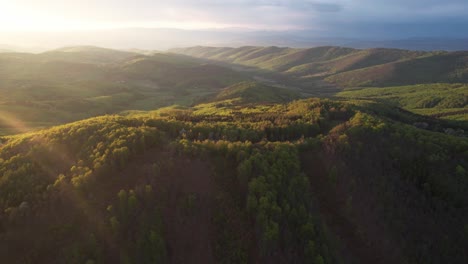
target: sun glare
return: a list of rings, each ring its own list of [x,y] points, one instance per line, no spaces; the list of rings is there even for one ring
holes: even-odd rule
[[[243,25],[217,23],[202,21],[187,21],[165,20],[158,19],[152,20],[114,21],[99,21],[89,18],[85,12],[78,17],[71,17],[64,13],[55,12],[35,6],[17,4],[13,2],[9,2],[0,0],[0,31],[6,32],[27,31],[62,31],[85,30],[91,30],[140,27],[145,28],[168,28],[191,29],[216,28],[239,27]]]
[[[77,25],[69,21],[63,17],[58,17],[55,13],[54,15],[45,13],[39,10],[35,11],[12,2],[0,1],[0,30],[5,31],[23,31],[60,30],[76,27]]]
[[[7,127],[8,127],[12,128],[15,132],[22,133],[23,133],[28,131],[32,129],[26,125],[23,121],[17,118],[13,115],[7,112],[3,111],[0,110],[0,123],[2,123]]]
[[[55,14],[49,14],[41,12],[33,12],[27,9],[22,9],[16,6],[7,6],[6,11],[0,11],[0,30],[3,31],[51,31],[76,30],[83,30],[103,27],[106,25],[97,25],[93,23],[86,22],[86,20],[77,21]]]

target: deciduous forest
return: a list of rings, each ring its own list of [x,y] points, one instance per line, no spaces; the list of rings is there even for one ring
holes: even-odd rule
[[[334,263],[468,263],[468,141],[466,67],[466,53],[424,52],[378,49],[362,50],[334,47],[299,49],[268,47],[176,49],[169,53],[140,54],[89,47],[75,47],[40,54],[0,53],[0,259],[2,263],[309,263],[317,264]],[[410,74],[408,68],[434,72],[422,77],[417,70]],[[434,60],[449,66],[442,69],[435,66]]]

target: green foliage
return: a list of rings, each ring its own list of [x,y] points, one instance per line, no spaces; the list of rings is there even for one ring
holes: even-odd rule
[[[457,165],[457,166],[455,170],[455,174],[459,177],[465,177],[466,175],[466,171],[464,167],[460,165]]]
[[[252,47],[230,48],[198,47],[172,49],[174,52],[200,58],[220,61],[266,71],[277,80],[286,77],[289,82],[307,85],[307,81],[324,80],[342,87],[350,87],[404,85],[424,83],[434,83],[447,82],[451,83],[464,82],[468,79],[465,60],[467,52],[426,52],[391,49],[374,49],[360,50],[338,47],[319,47],[307,49],[299,49],[272,47]],[[319,93],[327,93],[320,88],[316,87]],[[280,77],[275,73],[281,73]]]
[[[107,207],[113,209],[109,210],[110,215],[109,222],[115,238],[120,245],[120,261],[131,263],[159,263],[167,261],[167,251],[163,235],[162,226],[162,219],[157,204],[155,204],[154,195],[150,187],[147,186],[138,193],[134,190],[125,191],[121,189],[117,195],[118,200],[114,205]]]
[[[300,163],[297,148],[290,144],[272,144],[265,146],[267,151],[263,154],[258,153],[240,164],[241,168],[245,168],[244,163],[253,164],[253,168],[249,168],[251,179],[248,186],[247,209],[255,218],[257,227],[259,231],[259,242],[263,256],[270,256],[277,252],[289,252],[301,249],[293,258],[304,262],[311,250],[310,241],[318,241],[313,251],[322,252],[323,243],[326,243],[325,239],[315,227],[314,216],[311,211],[311,199],[309,195],[309,179],[300,172]]]
[[[429,83],[462,83],[467,81],[468,73],[466,70],[466,63],[460,62],[465,60],[467,52],[453,52],[449,53],[443,52],[435,52],[411,59],[397,61],[365,68],[358,69],[337,74],[326,78],[327,81],[338,84],[343,87],[357,87],[388,86],[405,85]]]
[[[160,107],[176,104],[189,106],[207,96],[215,94],[222,88],[246,79],[244,75],[224,67],[208,64],[203,61],[174,54],[155,54],[146,56],[134,53],[91,47],[69,47],[39,54],[8,53],[0,55],[2,85],[0,89],[0,134],[14,134],[106,114],[115,114],[127,110],[152,110]]]
[[[463,137],[453,137],[387,121],[382,118],[358,112],[346,125],[332,130],[333,135],[325,141],[325,145],[335,162],[344,165],[340,173],[347,173],[347,178],[339,178],[338,182],[348,190],[349,198],[346,203],[347,211],[360,210],[355,206],[363,206],[354,198],[367,199],[371,197],[384,206],[382,214],[390,231],[396,236],[409,261],[429,263],[451,260],[462,264],[466,259],[461,246],[467,242],[459,230],[463,229],[466,216],[465,208],[468,203],[466,196],[468,180],[464,175],[468,152],[468,141]],[[362,209],[362,215],[377,209],[368,205]],[[443,223],[451,223],[452,227],[442,231],[438,227]],[[413,230],[417,228],[430,235],[424,236]],[[351,171],[372,171],[376,173],[349,173]],[[338,140],[344,135],[348,138],[345,142]],[[452,211],[452,215],[445,215],[445,211]],[[428,254],[427,247],[431,247],[432,251]],[[358,214],[354,214],[355,218],[363,217]],[[350,149],[347,145],[356,146]]]
[[[191,56],[233,63],[248,66],[254,66],[263,69],[281,71],[285,72],[300,65],[306,65],[312,62],[317,62],[333,60],[359,51],[348,48],[334,47],[321,47],[306,49],[299,49],[272,47],[251,47],[231,48],[227,49],[223,48],[197,47],[182,49],[172,49],[173,52],[179,53]]]
[[[0,257],[4,263],[151,263],[181,262],[200,240],[190,232],[175,229],[194,231],[199,227],[206,243],[199,254],[220,263],[341,263],[341,259],[354,263],[385,259],[393,263],[466,263],[468,190],[468,143],[465,136],[466,122],[451,122],[434,119],[439,116],[466,120],[466,85],[452,83],[466,81],[465,52],[431,53],[384,49],[358,50],[336,47],[301,49],[270,47],[213,48],[201,47],[173,50],[188,55],[230,63],[232,68],[251,67],[245,74],[198,59],[169,53],[139,54],[89,47],[71,47],[41,54],[0,54],[0,133],[9,134],[123,110],[122,116],[103,116],[25,134],[0,137]],[[423,83],[428,84],[343,91],[338,95],[352,100],[298,99],[303,91],[331,94],[337,88],[324,84],[323,80],[346,86],[381,86]],[[179,104],[148,112],[130,110],[150,110],[173,104]],[[288,89],[279,83],[286,82],[297,87]],[[413,114],[397,107],[431,116]],[[245,81],[250,74],[256,81]]]
[[[416,113],[429,115],[437,117],[449,118],[453,115],[466,113],[468,104],[468,86],[463,84],[428,84],[424,85],[401,86],[397,87],[371,88],[347,90],[336,94],[339,96],[354,99],[372,99],[395,105]]]
[[[263,85],[257,82],[242,82],[230,86],[226,88],[216,95],[216,100],[221,101],[231,99],[237,99],[241,103],[253,103],[257,102],[261,103],[284,102],[288,102],[300,98],[299,94],[288,89],[274,87]]]
[[[4,161],[0,169],[2,175],[0,183],[0,190],[5,195],[0,198],[0,205],[8,207],[24,201],[34,201],[41,192],[45,190],[47,186],[55,182],[57,175],[62,175],[76,187],[85,188],[94,181],[96,177],[107,175],[112,171],[124,167],[128,159],[150,147],[154,147],[158,142],[161,135],[156,129],[147,127],[137,128],[138,124],[142,125],[142,121],[113,117],[104,117],[95,119],[83,121],[69,125],[60,126],[50,129],[47,133],[41,132],[17,137],[3,146],[0,155]],[[23,187],[31,191],[27,193],[19,192]],[[25,150],[19,157],[14,154],[21,150]],[[129,126],[132,122],[136,126]]]
[[[168,223],[174,220],[173,207],[184,212],[177,220],[184,224],[201,212],[207,214],[210,245],[205,253],[211,254],[218,263],[245,263],[255,259],[263,263],[340,263],[343,244],[349,245],[356,239],[362,239],[365,250],[382,249],[389,245],[399,252],[396,263],[412,262],[435,263],[439,260],[446,262],[466,263],[464,254],[466,219],[468,182],[466,176],[468,145],[466,137],[442,133],[445,123],[428,120],[431,129],[419,129],[412,124],[421,117],[389,106],[362,100],[342,101],[307,99],[283,104],[258,104],[238,105],[228,101],[205,104],[190,108],[173,108],[124,116],[103,116],[26,134],[0,138],[0,256],[8,263],[30,263],[34,260],[51,263],[152,263],[173,261],[176,254],[184,254],[185,249],[174,247],[174,231]],[[334,198],[342,205],[342,211],[325,208]],[[327,193],[319,194],[313,186],[331,185]],[[361,255],[352,251],[350,257],[359,263]],[[185,191],[186,186],[201,188],[198,192]],[[306,165],[308,154],[319,158]],[[186,174],[193,176],[189,182],[180,182]],[[198,170],[206,173],[203,178],[191,173]],[[379,243],[378,238],[386,235],[386,243]],[[349,234],[338,239],[335,234]],[[51,249],[61,249],[52,256]],[[18,260],[19,251],[25,256]]]
[[[359,50],[337,47],[319,47],[308,49],[297,49],[273,47],[214,48],[200,47],[173,50],[173,52],[194,56],[190,57],[171,53],[140,54],[92,47],[69,47],[40,54],[0,53],[2,87],[0,92],[0,135],[20,133],[100,115],[140,110],[151,110],[172,105],[189,106],[213,100],[221,100],[218,104],[234,105],[239,103],[284,102],[311,95],[327,96],[332,95],[343,87],[403,85],[425,83],[453,83],[466,81],[466,65],[460,63],[467,55],[463,52],[423,52],[388,49]],[[436,106],[441,109],[458,109],[449,115],[455,120],[465,120],[463,110],[466,104],[466,96],[441,92],[408,103],[419,108]],[[230,63],[231,68],[206,63],[206,58]],[[246,71],[235,71],[244,67],[253,67]],[[408,96],[410,100],[415,100],[414,94]],[[247,81],[254,79],[260,83]],[[232,114],[227,110],[226,115]]]

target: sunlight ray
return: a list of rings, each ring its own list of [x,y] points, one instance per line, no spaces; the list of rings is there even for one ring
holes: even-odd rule
[[[15,133],[22,133],[27,132],[31,130],[32,129],[28,126],[21,120],[17,118],[13,115],[5,111],[0,111],[0,127],[4,127],[5,128],[14,130]]]

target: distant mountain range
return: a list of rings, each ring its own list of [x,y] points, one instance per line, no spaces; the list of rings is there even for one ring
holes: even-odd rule
[[[372,40],[352,40],[348,42],[342,41],[337,40],[335,45],[346,46],[357,48],[392,48],[413,50],[430,51],[442,50],[449,51],[457,51],[468,50],[468,39],[456,39],[434,38],[409,38],[407,39],[383,40],[378,41]],[[331,43],[334,41],[330,41]]]
[[[183,30],[179,29],[145,28],[129,28],[127,29],[114,29],[90,31],[60,32],[2,32],[2,41],[0,45],[0,50],[6,49],[22,52],[40,52],[65,46],[84,45],[102,46],[117,49],[166,50],[171,48],[201,45],[206,46],[227,46],[231,47],[252,46],[278,46],[300,48],[323,46],[339,46],[362,49],[367,48],[392,48],[429,51],[440,50],[453,51],[468,50],[468,38],[449,38],[445,37],[372,39],[368,38],[331,37],[322,35],[318,32],[310,31],[257,31],[242,29]]]
[[[444,51],[430,52],[380,48],[363,50],[357,49],[329,46],[304,49],[272,47],[259,47],[245,46],[247,47],[235,48],[195,47],[169,50],[175,53],[237,65],[246,66],[272,73],[273,77],[279,75],[289,78],[288,82],[299,81],[303,83],[309,80],[323,80],[343,88],[352,87],[403,85],[440,82],[451,83],[468,82],[468,51],[448,52]]]

